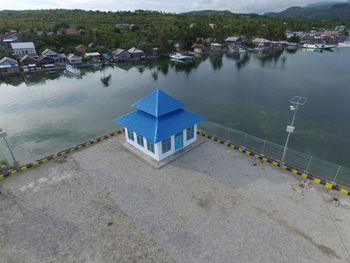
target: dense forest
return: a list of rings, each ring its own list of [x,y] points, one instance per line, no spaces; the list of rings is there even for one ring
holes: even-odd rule
[[[350,25],[350,20],[308,20],[282,19],[275,17],[262,16],[254,14],[234,14],[228,11],[220,12],[197,12],[182,14],[176,14],[153,11],[138,10],[133,12],[129,11],[110,12],[56,9],[54,10],[0,11],[0,33],[4,33],[10,30],[17,30],[22,32],[20,38],[24,41],[34,41],[39,52],[46,48],[51,48],[57,50],[63,47],[66,52],[73,52],[76,45],[81,44],[87,45],[91,42],[95,44],[94,50],[110,50],[117,47],[128,48],[135,46],[148,52],[154,47],[158,47],[161,53],[170,50],[174,43],[179,43],[188,48],[199,38],[215,38],[219,41],[223,41],[226,37],[242,35],[247,38],[261,37],[273,40],[285,40],[285,30],[309,30],[321,27],[333,28],[338,25]],[[69,28],[81,29],[80,35],[66,35],[65,30]],[[135,26],[118,28],[114,25],[120,23],[135,24]],[[217,26],[213,28],[208,25],[213,23]],[[47,35],[46,31],[55,33],[52,35]],[[39,35],[37,31],[44,31],[45,33]]]

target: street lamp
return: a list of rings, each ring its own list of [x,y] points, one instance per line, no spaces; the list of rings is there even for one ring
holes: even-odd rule
[[[13,160],[13,162],[17,169],[18,169],[18,164],[12,151],[9,144],[8,143],[6,139],[7,133],[5,132],[1,129],[0,130],[0,138],[2,137],[4,139],[6,146],[7,146]]]
[[[307,99],[306,97],[294,96],[290,102],[290,103],[294,105],[289,105],[290,111],[294,113],[293,116],[291,124],[287,126],[286,130],[288,134],[286,140],[282,156],[281,160],[281,164],[285,163],[284,162],[285,156],[287,151],[287,147],[291,133],[293,133],[295,128],[293,125],[294,125],[294,123],[298,109],[299,106],[303,106],[307,101]]]

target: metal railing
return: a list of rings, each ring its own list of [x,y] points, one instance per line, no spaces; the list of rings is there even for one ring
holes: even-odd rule
[[[299,170],[303,172],[311,174],[327,181],[330,181],[350,189],[350,168],[345,167],[292,149],[288,148],[286,154],[284,162],[289,166]],[[199,129],[211,135],[214,135],[224,140],[229,141],[238,146],[242,147],[280,162],[283,154],[284,147],[280,145],[248,134],[235,129],[231,128],[209,121],[205,121],[199,125]],[[61,149],[52,149],[51,153],[32,154],[30,149],[21,149],[19,152],[18,148],[14,148],[14,152],[17,158],[21,161],[21,165],[27,162],[32,162],[45,156],[52,154]],[[0,139],[0,160],[7,160],[10,166],[13,166],[13,162],[11,156],[1,137]],[[9,140],[9,144],[11,145],[11,140]]]
[[[285,156],[284,163],[306,173],[310,173],[318,177],[348,188],[350,187],[350,168],[345,167],[295,150],[288,148]],[[266,156],[280,162],[283,154],[284,146],[253,136],[235,129],[231,128],[209,121],[205,121],[199,125],[199,129],[200,129],[211,135],[214,135],[223,139],[231,142],[244,148],[249,149],[255,152]]]

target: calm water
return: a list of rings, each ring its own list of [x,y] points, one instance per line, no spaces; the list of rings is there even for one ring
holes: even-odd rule
[[[290,147],[343,165],[350,166],[349,150],[350,146],[350,85],[350,50],[346,48],[324,53],[300,51],[291,53],[279,50],[269,54],[252,54],[240,57],[223,54],[210,55],[190,64],[171,62],[165,59],[137,64],[125,64],[113,67],[83,70],[81,78],[69,76],[62,72],[40,75],[11,77],[0,80],[0,127],[8,131],[10,142],[18,159],[25,162],[40,158],[97,136],[105,134],[118,128],[113,119],[132,110],[130,104],[156,89],[162,89],[187,104],[187,109],[206,116],[208,120],[232,127],[282,145],[286,137],[285,126],[292,119],[288,107],[290,98],[296,95],[309,97],[309,102],[299,111],[296,121],[296,130],[290,141]],[[0,159],[9,157],[1,141]],[[100,78],[111,76],[109,82]]]

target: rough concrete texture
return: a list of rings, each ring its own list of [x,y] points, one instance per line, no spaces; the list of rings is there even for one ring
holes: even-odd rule
[[[197,262],[349,262],[350,232],[350,198],[295,177],[291,174],[209,140],[160,169],[156,169],[127,150],[122,145],[125,137],[118,136],[64,158],[0,181],[0,262],[176,262],[182,263]]]

